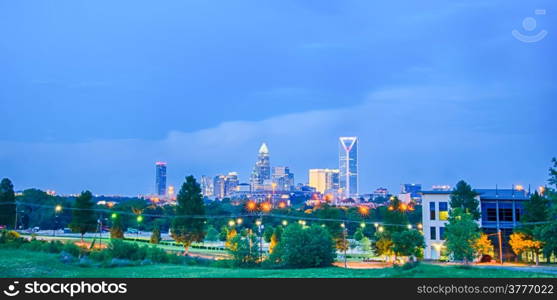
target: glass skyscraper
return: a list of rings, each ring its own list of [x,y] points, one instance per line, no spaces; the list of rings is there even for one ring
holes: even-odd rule
[[[268,147],[266,143],[262,143],[262,144],[258,152],[258,158],[254,167],[253,171],[251,175],[250,183],[252,191],[260,190],[266,180],[271,180],[271,172],[269,151]]]
[[[341,194],[343,198],[357,198],[359,193],[358,188],[358,137],[339,137],[339,164],[340,176],[339,180],[340,184]]]
[[[166,176],[167,170],[167,164],[164,162],[157,162],[156,165],[156,194],[160,196],[162,196],[166,195],[166,188],[167,180]]]

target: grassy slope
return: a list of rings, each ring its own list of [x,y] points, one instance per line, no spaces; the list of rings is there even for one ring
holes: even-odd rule
[[[451,266],[438,266],[423,264],[417,268],[409,271],[399,271],[392,268],[360,270],[338,268],[334,267],[318,269],[280,270],[232,269],[171,265],[156,265],[132,267],[104,268],[82,268],[77,266],[63,264],[58,261],[57,255],[38,252],[32,252],[20,250],[0,250],[0,277],[178,277],[182,278],[195,277],[248,277],[333,277],[337,278],[346,277],[552,277],[547,274],[539,274],[528,272],[519,272],[515,271],[478,269],[474,268],[464,269]]]

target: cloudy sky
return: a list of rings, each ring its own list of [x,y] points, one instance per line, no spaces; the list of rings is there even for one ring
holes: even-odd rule
[[[451,184],[462,178],[480,188],[509,187],[514,183],[538,185],[545,182],[551,157],[557,156],[556,116],[557,112],[557,25],[555,1],[391,1],[345,0],[209,1],[199,0],[153,1],[64,0],[58,1],[0,1],[0,177],[10,177],[18,190],[34,187],[72,194],[87,189],[99,194],[134,194],[154,192],[155,161],[167,161],[170,184],[178,185],[188,173],[200,176],[238,170],[242,180],[247,182],[260,142],[268,141],[273,165],[288,165],[295,173],[297,182],[307,182],[307,168],[333,168],[338,166],[338,136],[355,135],[360,137],[360,192],[369,192],[381,185],[398,191],[400,183]],[[514,30],[531,37],[546,29],[548,35],[536,43],[524,43],[510,34]],[[535,14],[536,9],[546,9],[546,15]]]

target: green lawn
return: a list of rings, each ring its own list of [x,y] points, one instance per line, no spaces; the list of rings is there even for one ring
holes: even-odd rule
[[[282,270],[240,269],[234,269],[173,265],[155,265],[131,267],[103,268],[86,268],[60,263],[56,254],[18,250],[0,249],[0,277],[144,277],[178,277],[182,278],[201,277],[211,278],[220,277],[260,278],[267,277],[281,278],[286,277],[332,277],[336,278],[349,277],[471,277],[553,277],[549,274],[492,269],[462,268],[451,266],[439,266],[427,264],[423,264],[416,268],[408,271],[397,270],[392,268],[360,270],[339,268],[335,267],[316,269]]]

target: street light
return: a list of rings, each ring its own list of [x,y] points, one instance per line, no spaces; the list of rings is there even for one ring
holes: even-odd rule
[[[379,233],[380,232],[383,232],[384,230],[384,228],[382,226],[378,228]]]
[[[361,228],[365,228],[366,226],[366,224],[362,222],[361,224],[360,222],[360,226]]]
[[[422,228],[423,230],[423,225],[422,224],[418,224],[417,227],[417,228],[421,230]]]
[[[241,218],[237,218],[236,222],[239,226],[240,225],[243,223],[243,219]]]
[[[235,221],[234,220],[230,220],[228,223],[228,224],[230,227],[234,227],[235,225]]]
[[[257,226],[261,226],[262,222],[261,220],[256,220],[256,222],[255,222]]]
[[[408,224],[407,227],[408,229],[412,229],[412,225],[410,224]]]
[[[59,219],[58,221],[59,215],[59,214],[62,210],[62,206],[58,204],[58,205],[55,206],[55,223],[53,231],[53,236],[57,235],[56,234],[56,229],[58,229]]]
[[[380,225],[378,223],[374,223],[374,227],[378,228],[377,227]]]
[[[138,239],[139,237],[140,231],[140,227],[141,223],[143,220],[143,219],[142,215],[138,215],[136,219],[138,224],[137,237]]]
[[[113,219],[113,220],[117,218],[119,216],[115,213],[112,213],[111,215],[111,219]]]
[[[284,220],[283,219],[282,224],[283,226],[287,226],[288,225],[288,221]]]

